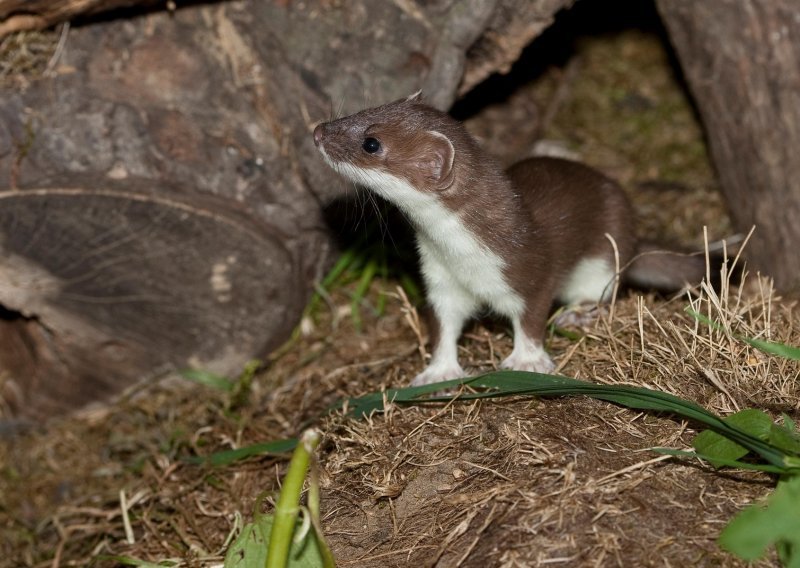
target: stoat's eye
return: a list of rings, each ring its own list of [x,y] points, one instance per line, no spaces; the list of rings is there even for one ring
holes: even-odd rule
[[[366,137],[361,147],[369,154],[374,154],[378,152],[381,148],[381,143],[376,138],[370,137]]]

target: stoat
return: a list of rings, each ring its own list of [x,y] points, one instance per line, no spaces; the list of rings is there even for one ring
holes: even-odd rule
[[[550,372],[555,366],[542,346],[549,312],[555,300],[567,305],[603,302],[610,298],[619,265],[623,280],[675,289],[703,277],[705,264],[689,256],[662,263],[634,256],[645,246],[636,244],[632,207],[618,184],[594,169],[572,161],[550,158],[528,158],[505,170],[477,142],[460,123],[448,115],[421,102],[419,94],[316,126],[313,139],[325,161],[338,173],[393,203],[406,215],[415,230],[427,295],[436,320],[435,343],[429,365],[412,380],[415,386],[465,376],[457,358],[457,342],[466,320],[484,306],[509,319],[514,327],[513,352],[502,362],[502,368],[542,372]]]

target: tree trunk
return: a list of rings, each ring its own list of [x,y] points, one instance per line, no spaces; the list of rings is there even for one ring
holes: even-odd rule
[[[716,168],[735,223],[740,231],[746,232],[755,224],[756,230],[746,252],[751,266],[774,277],[777,286],[785,290],[800,290],[800,257],[794,247],[800,242],[800,86],[800,6],[796,0],[658,0],[658,8],[666,24],[705,126]]]
[[[451,104],[466,72],[473,83],[508,64],[568,0],[438,0],[424,3],[355,1],[340,5],[323,0],[307,2],[225,2],[71,29],[53,77],[34,83],[26,93],[3,92],[0,98],[0,313],[0,365],[7,378],[0,387],[6,405],[29,415],[50,414],[114,393],[133,381],[165,370],[195,365],[226,373],[236,372],[247,359],[263,355],[288,337],[311,293],[313,282],[330,263],[333,248],[320,209],[347,188],[320,159],[310,136],[311,127],[341,105],[343,112],[406,95],[424,86],[428,100],[444,108]]]

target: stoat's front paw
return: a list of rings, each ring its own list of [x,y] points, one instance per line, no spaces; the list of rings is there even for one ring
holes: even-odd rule
[[[549,356],[543,349],[540,348],[533,352],[513,353],[502,362],[501,368],[513,370],[543,373],[551,373],[555,368],[555,364]]]
[[[440,367],[430,366],[416,376],[411,382],[411,386],[421,386],[463,377],[467,376],[459,364],[454,366]]]

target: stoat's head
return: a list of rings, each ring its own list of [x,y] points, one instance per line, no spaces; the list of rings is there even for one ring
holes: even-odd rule
[[[339,173],[357,183],[368,187],[391,199],[386,193],[386,179],[400,179],[418,191],[433,192],[445,190],[454,183],[457,157],[454,141],[467,135],[459,124],[447,115],[421,102],[420,92],[409,97],[317,126],[314,131],[314,141],[327,163]]]

